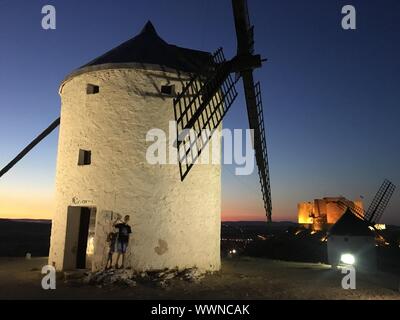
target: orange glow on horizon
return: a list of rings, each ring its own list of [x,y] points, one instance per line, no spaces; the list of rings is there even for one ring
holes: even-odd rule
[[[265,211],[259,214],[249,213],[248,214],[244,213],[239,214],[223,213],[221,215],[221,221],[223,222],[227,222],[248,221],[266,221]],[[272,221],[275,222],[282,221],[297,222],[296,219],[290,216],[286,215],[281,215],[275,214],[273,213],[272,217]]]
[[[0,190],[0,218],[11,219],[52,219],[55,208],[55,198],[53,194],[47,190],[38,190],[34,191],[30,190]],[[266,221],[265,212],[261,202],[243,201],[235,201],[223,201],[221,217],[221,221]],[[273,212],[273,221],[295,221],[296,217],[275,209]]]
[[[225,222],[230,221],[266,221],[266,216],[264,208],[262,207],[262,203],[251,203],[253,202],[246,203],[237,201],[236,203],[232,202],[227,203],[223,203],[221,217],[221,221]],[[296,222],[296,215],[291,215],[284,212],[280,210],[274,209],[272,215],[272,221],[289,221]]]
[[[0,193],[0,218],[13,219],[50,219],[52,218],[55,206],[53,196],[45,193],[39,194],[34,194],[30,193],[29,195],[23,194],[24,195],[16,194],[8,194]]]
[[[221,216],[221,221],[225,222],[230,221],[266,221],[266,217],[265,215],[255,214],[246,214],[242,213],[237,215],[233,215],[228,213],[222,213]]]

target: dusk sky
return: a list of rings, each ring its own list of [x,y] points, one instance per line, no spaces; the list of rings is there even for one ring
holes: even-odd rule
[[[349,0],[345,1],[329,0],[248,0],[251,20],[255,27],[255,51],[268,59],[263,68],[255,71],[256,80],[261,80],[269,157],[273,208],[273,220],[296,220],[298,202],[326,196],[342,195],[352,199],[364,196],[364,206],[368,205],[385,177],[400,186],[400,86],[400,0]],[[5,165],[40,132],[60,115],[59,84],[68,73],[137,34],[148,20],[152,21],[159,35],[170,44],[212,52],[222,46],[227,57],[232,57],[236,50],[235,30],[230,0],[141,1],[79,0],[48,1],[0,0],[0,168]],[[0,179],[0,218],[51,218],[53,213],[56,154],[58,134],[57,129],[14,168]],[[222,216],[224,220],[266,220],[256,170],[252,176],[233,176],[234,167],[223,166]],[[238,84],[239,96],[224,120],[224,128],[248,128],[241,83]],[[56,30],[42,30],[41,25],[41,8],[47,4],[54,5],[57,11]],[[341,29],[342,7],[348,4],[355,6],[357,13],[357,30],[345,30]],[[397,189],[383,218],[383,222],[400,224],[400,193]]]

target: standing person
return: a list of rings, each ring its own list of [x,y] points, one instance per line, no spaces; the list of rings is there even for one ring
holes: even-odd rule
[[[117,244],[117,256],[115,266],[117,270],[119,267],[118,265],[120,256],[122,255],[122,264],[119,266],[124,269],[125,255],[128,244],[130,234],[132,233],[131,228],[128,223],[130,218],[129,215],[125,215],[123,222],[119,217],[116,221],[115,220],[114,227],[118,229]]]
[[[108,234],[107,241],[109,244],[109,250],[108,257],[106,265],[106,270],[110,269],[112,266],[112,262],[113,254],[115,251],[116,242],[117,238],[117,233],[113,231]]]

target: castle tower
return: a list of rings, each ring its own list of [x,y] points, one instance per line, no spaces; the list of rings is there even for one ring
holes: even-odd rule
[[[158,36],[152,24],[148,22],[140,34],[73,72],[62,83],[59,90],[62,102],[56,180],[56,211],[53,221],[49,262],[59,270],[86,268],[97,270],[104,268],[108,251],[107,236],[117,215],[129,215],[132,229],[125,266],[138,270],[197,267],[204,270],[218,270],[220,266],[220,244],[221,176],[220,165],[195,165],[189,175],[181,182],[178,164],[159,164],[152,164],[147,161],[146,154],[154,142],[148,135],[150,129],[160,129],[166,133],[165,139],[167,158],[176,158],[176,148],[170,153],[168,149],[176,138],[176,132],[170,132],[170,121],[174,121],[173,97],[175,87],[180,88],[184,80],[188,79],[190,73],[197,72],[210,58],[209,53],[176,47],[167,43]]]

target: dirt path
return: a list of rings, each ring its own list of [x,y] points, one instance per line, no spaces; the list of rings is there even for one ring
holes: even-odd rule
[[[41,279],[40,271],[42,266],[46,264],[46,258],[35,258],[28,260],[21,258],[0,258],[0,299],[396,299],[400,300],[399,283],[399,278],[387,274],[367,275],[357,274],[357,290],[345,290],[341,288],[341,282],[343,275],[338,270],[332,270],[325,264],[296,263],[244,257],[235,259],[224,260],[221,272],[209,275],[199,283],[190,283],[179,279],[173,280],[167,288],[161,288],[151,284],[138,284],[135,288],[128,288],[116,286],[101,288],[87,285],[79,287],[64,283],[61,279],[57,280],[57,290],[43,290],[40,285]]]

